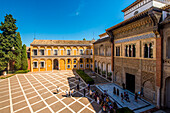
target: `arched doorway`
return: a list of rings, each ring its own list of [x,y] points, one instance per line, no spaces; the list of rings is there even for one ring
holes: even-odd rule
[[[53,63],[54,63],[53,69],[55,70],[59,70],[59,66],[58,61],[56,58]]]
[[[52,61],[53,60],[49,59],[47,61],[47,71],[52,71]]]
[[[60,61],[60,70],[65,70],[65,61],[66,60],[62,59]]]
[[[166,107],[169,108],[170,108],[170,77],[166,79]]]

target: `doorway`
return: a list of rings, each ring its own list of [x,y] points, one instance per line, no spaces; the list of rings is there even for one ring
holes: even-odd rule
[[[135,93],[135,75],[130,74],[126,73],[126,89],[132,92],[133,93]]]
[[[168,79],[167,77],[166,84],[166,107],[169,108],[170,108],[170,76]]]
[[[54,61],[54,65],[53,69],[55,70],[59,70],[58,61],[56,58]]]

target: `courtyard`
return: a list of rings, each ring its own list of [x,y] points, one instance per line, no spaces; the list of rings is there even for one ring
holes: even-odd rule
[[[22,74],[18,74],[10,78],[6,79],[0,81],[0,113],[34,113],[32,112],[39,113],[55,113],[53,112],[62,113],[72,113],[70,112],[77,113],[88,113],[101,112],[100,107],[94,100],[89,97],[87,91],[86,92],[86,97],[83,97],[83,89],[87,86],[81,79],[80,84],[80,89],[79,91],[75,91],[72,97],[66,97],[65,91],[68,90],[72,89],[76,89],[77,83],[79,82],[76,77],[78,76],[74,75],[72,71],[57,71],[53,73],[34,73]],[[60,87],[60,91],[57,95],[56,93],[56,89],[58,85]]]

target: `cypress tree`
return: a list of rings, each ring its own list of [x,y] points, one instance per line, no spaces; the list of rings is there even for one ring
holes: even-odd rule
[[[21,62],[21,65],[23,70],[27,70],[28,68],[27,54],[26,49],[26,45],[24,44],[22,48]]]
[[[7,65],[10,61],[14,61],[15,59],[15,55],[13,51],[13,49],[15,42],[16,34],[16,30],[18,29],[15,24],[16,23],[16,19],[13,18],[11,14],[5,16],[5,21],[3,22],[1,22],[0,31],[1,29],[2,33],[0,37],[1,38],[0,42],[1,40],[0,44],[1,42],[0,46],[1,50],[0,48],[0,68],[1,66],[0,70],[2,71],[7,68],[8,65]]]
[[[7,39],[5,39],[5,38],[0,32],[0,71],[2,71],[6,69],[8,61],[7,60],[5,49],[6,49],[5,46]]]
[[[14,45],[16,57],[15,60],[15,69],[18,70],[21,68],[21,57],[22,47],[22,43],[21,39],[20,34],[18,31],[16,36],[15,43],[15,47]]]

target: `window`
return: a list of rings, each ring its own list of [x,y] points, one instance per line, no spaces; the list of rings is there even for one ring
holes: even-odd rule
[[[80,63],[83,63],[83,59],[80,59]]]
[[[170,37],[168,38],[167,47],[167,58],[169,58],[170,60]]]
[[[132,57],[132,48],[130,44],[129,47],[129,57]]]
[[[67,50],[67,55],[71,55],[71,50]]]
[[[44,55],[44,50],[42,48],[40,51],[40,55]]]
[[[144,49],[144,58],[153,58],[153,47],[152,43],[148,43],[150,44],[145,44]]]
[[[90,55],[93,55],[93,50],[91,48],[91,52]]]
[[[37,55],[37,50],[33,50],[33,55]]]
[[[54,50],[54,55],[58,55],[58,50]]]
[[[76,66],[78,65],[74,65],[74,68],[78,67]]]
[[[133,57],[136,57],[136,48],[134,44],[133,46],[133,51],[132,49],[133,55]]]
[[[76,63],[76,59],[74,59],[74,63]]]
[[[149,45],[145,44],[144,49],[144,58],[148,58],[148,46]]]
[[[66,60],[69,62],[67,63],[70,63],[70,59]]]
[[[89,64],[87,64],[86,67],[89,68]]]
[[[83,55],[83,50],[81,48],[80,53],[80,55]]]
[[[126,45],[125,48],[125,56],[128,57],[136,57],[136,48],[135,44],[131,44],[133,45]]]
[[[125,51],[125,56],[128,57],[128,46],[126,44]]]
[[[45,63],[44,62],[40,62],[40,67],[43,68],[45,67]]]
[[[149,58],[153,58],[153,47],[151,42],[149,45]]]
[[[91,65],[91,69],[93,67],[92,63]]]
[[[30,53],[27,52],[27,58],[30,59]]]
[[[120,56],[120,47],[116,47],[116,56]]]
[[[89,63],[89,59],[87,57],[87,63]]]
[[[80,68],[83,68],[83,64],[80,64]]]
[[[70,69],[70,65],[67,65],[67,68]]]
[[[33,62],[33,68],[38,68],[38,62]]]

